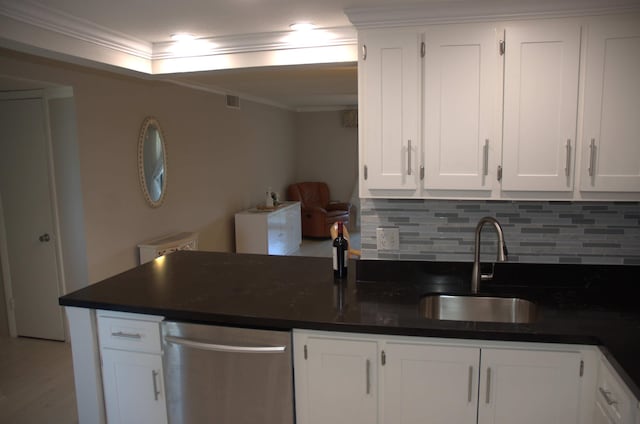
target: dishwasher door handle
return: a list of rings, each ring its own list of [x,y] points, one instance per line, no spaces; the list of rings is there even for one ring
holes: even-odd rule
[[[165,340],[170,343],[203,350],[223,352],[242,353],[282,353],[286,351],[286,346],[243,346],[225,345],[208,343],[172,336],[165,336]]]

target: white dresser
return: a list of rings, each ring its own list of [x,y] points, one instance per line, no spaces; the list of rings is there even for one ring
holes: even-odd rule
[[[198,246],[198,234],[194,232],[180,232],[166,235],[150,240],[143,242],[138,245],[140,257],[140,264],[143,264],[163,255],[179,250],[197,250]]]
[[[235,221],[236,253],[250,253],[276,255],[287,255],[298,249],[302,242],[301,227],[301,215],[300,202],[285,202],[273,210],[250,209],[236,214]]]

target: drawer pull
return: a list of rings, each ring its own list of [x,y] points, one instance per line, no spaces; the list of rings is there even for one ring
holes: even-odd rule
[[[610,391],[606,390],[599,386],[599,390],[606,402],[608,406],[614,405],[618,403],[612,396]]]
[[[490,399],[491,399],[490,395],[491,387],[491,368],[489,367],[486,372],[486,396],[485,403],[488,404],[490,403]]]
[[[468,403],[470,403],[472,402],[473,374],[473,366],[469,366],[468,381]]]
[[[142,339],[142,335],[138,333],[127,333],[120,331],[116,332],[112,332],[111,334],[113,337],[117,337],[122,338],[139,340]]]
[[[153,383],[154,397],[155,401],[158,401],[160,390],[158,389],[157,378],[159,374],[159,372],[155,370],[152,370],[152,379]]]

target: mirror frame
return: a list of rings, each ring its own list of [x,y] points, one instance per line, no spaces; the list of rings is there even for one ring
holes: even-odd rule
[[[162,204],[166,196],[167,184],[167,154],[166,141],[158,120],[155,118],[150,116],[144,119],[139,135],[138,142],[138,152],[137,157],[139,181],[145,199],[150,207],[157,208]],[[164,175],[161,194],[158,200],[153,200],[150,195],[144,171],[144,145],[147,133],[150,127],[155,127],[159,133],[162,146],[162,153],[164,165]]]

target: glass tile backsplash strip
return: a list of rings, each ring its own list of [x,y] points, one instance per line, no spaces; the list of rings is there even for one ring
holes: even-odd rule
[[[498,219],[503,228],[511,262],[536,263],[611,264],[640,265],[640,202],[603,202],[509,201],[466,201],[407,199],[361,199],[361,234],[363,259],[388,259],[472,262],[475,225],[482,216],[493,216]],[[399,227],[401,249],[394,251],[377,250],[376,231],[377,227]],[[496,233],[487,225],[482,232],[481,260],[492,260],[495,256]]]

